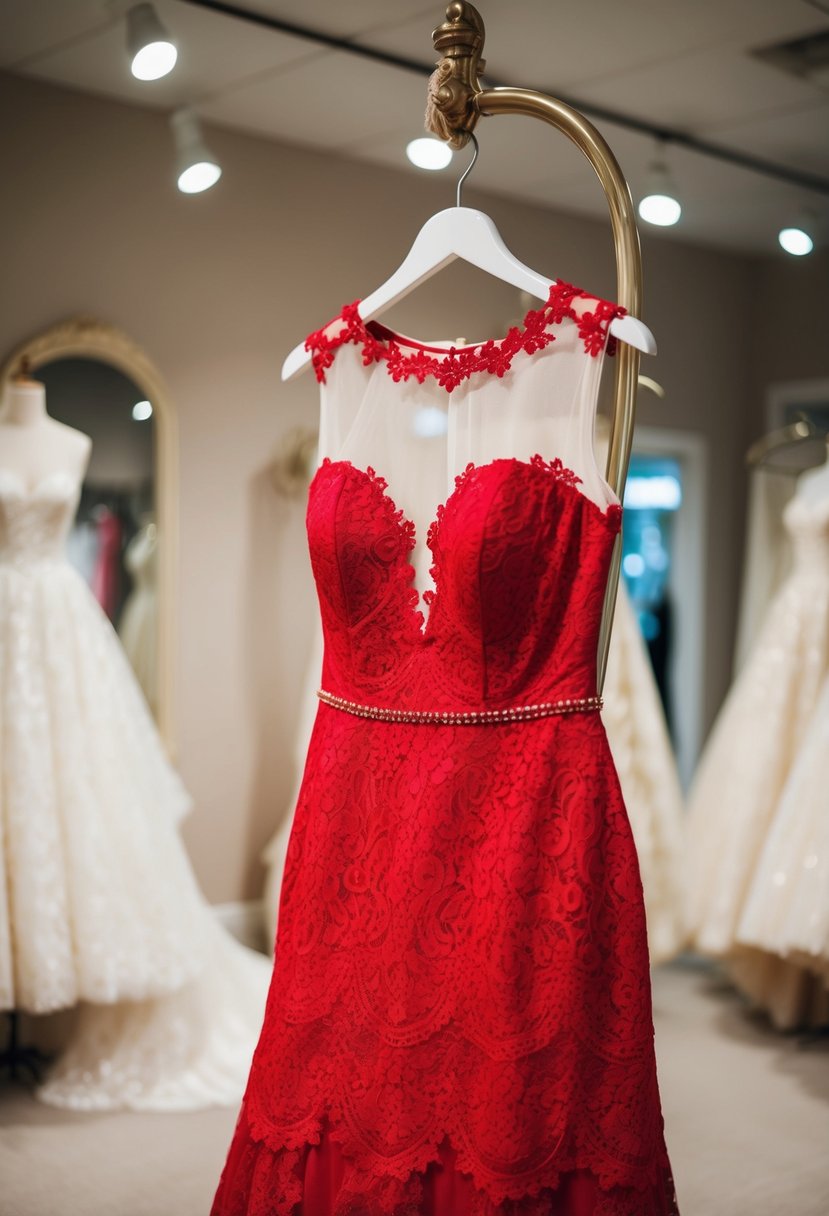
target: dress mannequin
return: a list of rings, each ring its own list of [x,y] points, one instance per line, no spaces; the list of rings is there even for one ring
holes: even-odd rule
[[[91,439],[84,434],[49,417],[46,411],[46,398],[44,385],[24,375],[13,380],[6,392],[4,408],[0,420],[0,451],[3,467],[13,472],[29,487],[36,485],[46,477],[58,472],[73,473],[80,479],[85,471],[91,450]]]
[[[821,716],[821,692],[829,671],[829,464],[801,475],[783,516],[792,547],[792,569],[768,606],[754,646],[724,704],[699,765],[689,797],[689,856],[692,933],[700,952],[725,959],[736,986],[782,1030],[829,1024],[829,998],[824,977],[812,971],[794,941],[804,928],[808,934],[812,909],[796,906],[793,918],[779,902],[787,882],[818,865],[819,853],[815,842],[826,807],[819,773],[814,784],[812,765],[798,759],[806,744],[821,757],[822,738],[812,744],[812,729]]]
[[[222,929],[200,891],[177,827],[191,801],[166,752],[112,625],[67,557],[65,541],[76,513],[92,442],[84,435],[47,417],[43,386],[23,377],[10,386],[0,426],[0,762],[0,1010],[40,1015],[77,1007],[64,1050],[36,1095],[45,1102],[72,1109],[184,1110],[239,1101],[259,1028],[270,971],[266,960],[241,946]],[[10,1066],[22,1068],[29,1062],[13,1051]]]
[[[44,386],[23,372],[10,382],[6,392],[0,417],[0,468],[11,473],[24,489],[36,487],[52,474],[65,472],[81,478],[85,472],[91,449],[91,441],[88,436],[49,417],[46,411],[46,399]],[[27,1071],[36,1077],[43,1058],[36,1049],[18,1046],[18,1016],[12,1009],[5,1009],[6,1014],[11,1020],[9,1047],[4,1054],[3,1063],[13,1073]]]

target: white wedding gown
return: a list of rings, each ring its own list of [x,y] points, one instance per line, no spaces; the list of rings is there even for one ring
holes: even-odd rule
[[[791,474],[761,467],[753,467],[750,477],[746,533],[746,546],[740,591],[738,619],[734,653],[734,676],[739,673],[754,648],[767,609],[791,569],[792,549],[789,533],[784,523],[785,508],[795,492],[797,478]]]
[[[651,964],[656,965],[676,955],[687,942],[687,927],[683,796],[660,696],[645,643],[623,578],[620,579],[603,693],[604,703],[602,716],[635,841],[644,893]]]
[[[791,957],[829,981],[829,680],[827,676],[809,729],[799,750],[766,839],[738,929],[738,942],[784,957]]]
[[[732,962],[733,977],[754,1002],[767,1010],[773,1022],[782,1029],[829,1023],[829,774],[829,675],[824,681],[818,704],[789,776],[766,838],[737,930],[738,949]]]
[[[785,509],[784,517],[793,545],[793,568],[770,605],[755,645],[726,700],[697,771],[689,801],[689,827],[691,922],[695,941],[701,952],[728,958],[737,985],[768,1011],[778,1026],[792,1026],[824,1019],[823,994],[796,959],[776,955],[765,933],[776,914],[770,907],[759,938],[751,929],[758,911],[749,899],[753,882],[775,887],[777,871],[788,868],[802,842],[787,841],[778,862],[770,852],[772,835],[782,844],[781,831],[774,832],[775,817],[785,813],[784,835],[794,830],[794,820],[803,812],[810,819],[815,808],[794,807],[791,794],[784,796],[813,721],[821,688],[829,670],[829,501],[810,502],[796,495]],[[763,945],[760,951],[745,949],[744,931]],[[826,804],[825,787],[811,792],[810,798]],[[781,910],[779,926],[783,931],[786,916]],[[750,920],[742,919],[752,906]]]
[[[81,489],[75,476],[57,471],[29,491],[14,472],[0,469],[0,976],[0,1008],[38,1014],[80,1005],[69,1046],[40,1092],[44,1100],[74,1107],[168,1109],[236,1101],[242,1093],[263,1010],[269,971],[266,959],[242,948],[219,929],[198,888],[176,825],[189,806],[188,796],[166,758],[153,723],[115,633],[83,580],[64,557],[65,542]]]

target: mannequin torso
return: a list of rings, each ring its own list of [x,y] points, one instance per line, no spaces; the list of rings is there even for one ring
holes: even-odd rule
[[[0,467],[17,475],[27,490],[32,490],[46,477],[59,472],[66,472],[82,480],[89,460],[91,441],[87,435],[49,417],[46,411],[45,389],[39,382],[25,378],[9,383],[0,420]]]

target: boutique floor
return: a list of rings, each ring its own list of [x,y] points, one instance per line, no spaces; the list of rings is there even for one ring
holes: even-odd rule
[[[683,1216],[827,1216],[829,1203],[829,1038],[779,1036],[747,1013],[739,999],[706,968],[689,960],[660,969],[653,980],[658,1054],[668,1136]],[[217,1110],[185,1115],[77,1116],[45,1108],[21,1089],[5,1083],[0,1088],[0,1216],[206,1216],[235,1118],[235,1111]]]

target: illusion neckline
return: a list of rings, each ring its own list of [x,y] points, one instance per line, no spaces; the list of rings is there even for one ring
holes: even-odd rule
[[[605,352],[613,354],[615,345],[609,331],[612,319],[626,315],[626,310],[621,306],[594,296],[571,284],[560,281],[552,284],[546,303],[539,308],[528,311],[521,326],[512,326],[503,338],[462,345],[432,346],[396,333],[375,320],[364,321],[359,312],[360,300],[345,306],[333,321],[308,336],[304,347],[310,352],[317,380],[324,384],[326,370],[333,364],[336,351],[347,342],[361,348],[363,366],[382,362],[395,382],[413,377],[421,384],[430,376],[449,393],[474,374],[488,373],[501,378],[510,370],[514,357],[520,353],[533,354],[549,346],[557,337],[550,327],[560,325],[566,318],[576,323],[586,354],[594,358]],[[577,299],[595,303],[593,309],[576,310],[573,303]],[[327,332],[339,324],[333,335]]]

